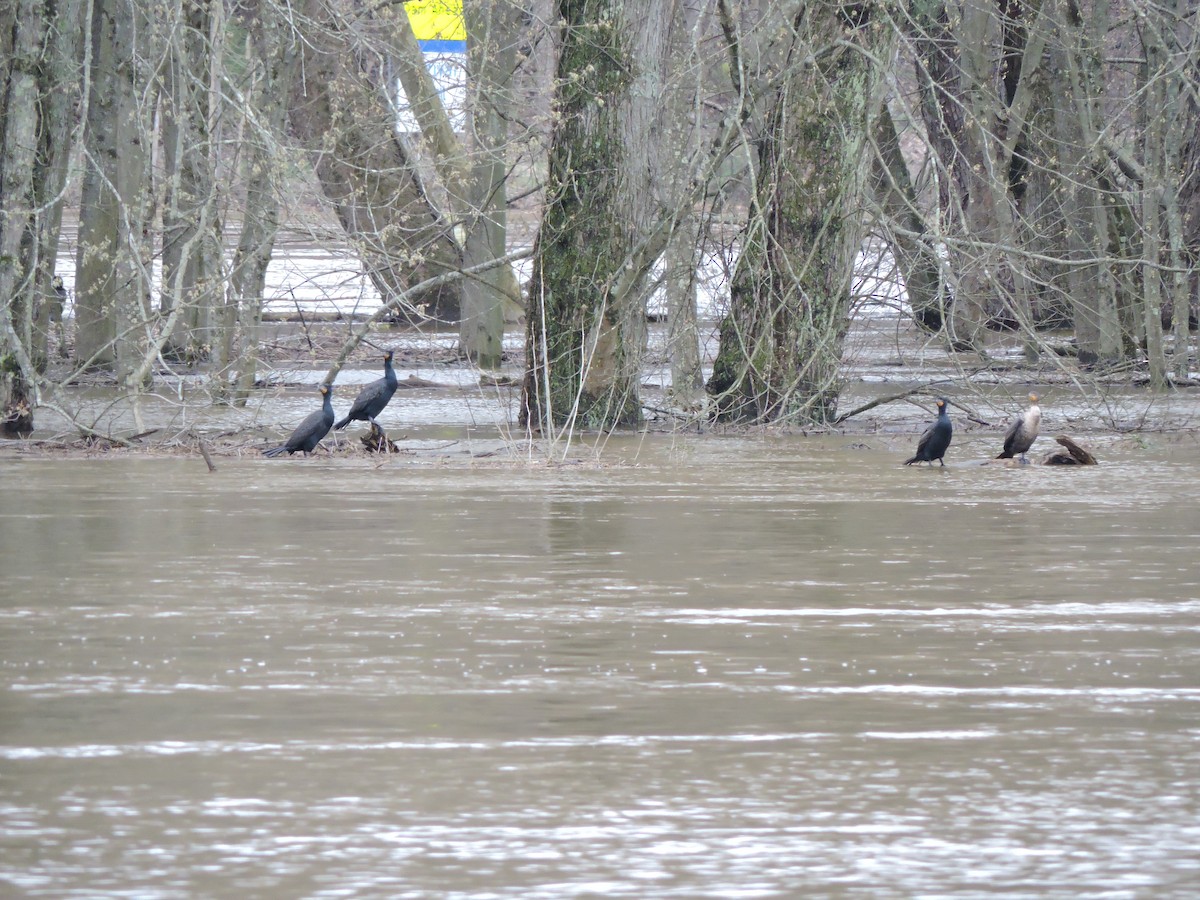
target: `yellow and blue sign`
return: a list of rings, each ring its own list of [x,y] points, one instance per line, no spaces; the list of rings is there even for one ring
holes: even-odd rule
[[[463,0],[411,0],[404,4],[411,26],[422,52],[426,66],[454,131],[462,131],[465,126],[466,92],[466,31],[463,13]],[[397,129],[405,133],[416,133],[420,130],[401,85],[397,82]]]
[[[462,0],[412,0],[404,4],[413,31],[423,51],[427,53],[466,53],[466,33],[463,11]]]

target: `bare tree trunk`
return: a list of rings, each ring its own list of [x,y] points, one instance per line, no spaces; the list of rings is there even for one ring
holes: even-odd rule
[[[606,429],[634,426],[641,421],[639,374],[645,311],[642,287],[646,273],[665,247],[671,225],[654,206],[649,176],[658,100],[670,15],[669,4],[663,0],[646,3],[629,0],[562,1],[558,10],[565,29],[559,67],[559,113],[549,159],[548,206],[537,241],[530,291],[526,341],[527,366],[520,421],[529,427],[551,430],[558,426]]]
[[[705,400],[697,304],[698,271],[706,238],[706,214],[703,203],[699,215],[690,171],[703,152],[706,101],[711,70],[705,38],[709,34],[716,9],[710,4],[675,3],[670,42],[671,65],[664,89],[657,134],[661,152],[655,157],[654,177],[670,206],[677,209],[677,221],[663,256],[663,285],[667,308],[666,348],[671,372],[670,398],[681,410],[700,411]]]
[[[505,178],[507,174],[504,157],[511,103],[511,82],[516,66],[521,10],[509,0],[470,0],[463,4],[467,38],[469,102],[464,139],[455,134],[426,65],[419,44],[405,18],[398,23],[396,68],[403,88],[446,193],[452,218],[462,229],[463,268],[472,268],[506,255]],[[489,268],[483,276],[464,280],[459,324],[460,352],[484,368],[498,368],[501,358],[505,304],[520,303],[519,287],[510,265]]]
[[[1179,0],[1167,0],[1162,5],[1147,7],[1143,42],[1145,47],[1148,71],[1146,153],[1147,179],[1154,182],[1157,201],[1161,204],[1164,246],[1162,255],[1169,273],[1160,278],[1172,316],[1171,324],[1174,341],[1172,375],[1181,382],[1188,379],[1190,302],[1188,294],[1184,215],[1180,204],[1188,191],[1183,159],[1184,135],[1196,129],[1194,116],[1188,116],[1198,105],[1194,96],[1196,68],[1200,63],[1200,45],[1197,41],[1194,25],[1185,26],[1179,21]],[[1151,357],[1151,372],[1153,385],[1155,360]],[[1193,92],[1191,104],[1183,98]],[[1157,154],[1151,144],[1160,144]],[[1181,34],[1187,42],[1181,44]]]
[[[41,301],[35,318],[32,356],[40,372],[48,365],[51,324],[58,323],[59,354],[65,356],[67,352],[62,300],[55,288],[55,276],[67,174],[77,110],[82,104],[81,56],[85,17],[83,0],[60,0],[55,5],[54,38],[46,42],[40,64],[38,150],[34,179],[36,238],[28,244],[27,252],[33,254],[30,264],[35,267],[36,289]]]
[[[1180,188],[1178,195],[1172,198],[1167,210],[1179,217],[1177,221],[1169,220],[1178,237],[1173,237],[1173,252],[1177,246],[1178,258],[1174,261],[1177,304],[1174,316],[1174,329],[1176,336],[1176,371],[1184,378],[1188,372],[1188,352],[1189,332],[1200,316],[1200,99],[1185,83],[1181,85],[1179,101],[1178,134],[1171,137],[1179,142],[1177,151]],[[1192,64],[1184,70],[1194,72],[1200,66],[1200,47],[1192,45],[1189,56]]]
[[[80,221],[76,289],[78,316],[77,359],[86,367],[115,367],[118,382],[126,386],[133,373],[140,368],[149,340],[148,205],[148,171],[150,134],[145,90],[149,82],[142,70],[146,60],[147,23],[137,0],[96,0],[93,8],[91,89],[85,133],[84,177]]]
[[[1065,100],[1055,106],[1057,156],[1061,161],[1061,178],[1066,235],[1067,284],[1074,311],[1074,324],[1081,364],[1109,366],[1123,357],[1116,283],[1110,264],[1105,260],[1110,243],[1109,200],[1098,179],[1103,166],[1100,141],[1101,113],[1094,86],[1100,83],[1100,53],[1103,25],[1107,20],[1107,1],[1102,0],[1088,21],[1073,0],[1054,0],[1053,7],[1058,34],[1062,35],[1061,56],[1053,56],[1049,70],[1056,75],[1057,93]]]
[[[855,262],[865,236],[865,201],[869,188],[869,136],[878,107],[880,74],[869,60],[886,57],[891,30],[871,28],[869,8],[856,8],[853,16],[835,3],[804,7],[794,24],[796,41],[760,146],[757,194],[732,285],[731,310],[721,325],[721,343],[707,389],[716,402],[716,417],[722,421],[827,423],[834,419],[839,391],[838,372],[851,303],[850,291]]]
[[[940,263],[932,243],[933,237],[926,225],[901,147],[893,116],[885,104],[880,110],[875,138],[876,144],[873,160],[873,185],[876,196],[889,225],[884,236],[891,247],[897,269],[903,279],[905,291],[915,322],[926,331],[937,332],[944,326],[944,312],[949,304]]]
[[[288,162],[279,148],[287,121],[287,99],[290,95],[297,45],[271,0],[257,0],[255,14],[246,21],[252,35],[247,42],[250,79],[246,92],[246,106],[255,113],[243,123],[241,181],[245,187],[241,229],[231,268],[222,325],[217,368],[222,377],[222,396],[228,368],[234,368],[232,401],[244,405],[257,379],[258,330],[261,325],[266,274],[278,229],[279,203]]]
[[[1142,114],[1144,173],[1141,198],[1142,258],[1141,262],[1143,323],[1151,389],[1160,391],[1166,388],[1166,365],[1162,319],[1162,198],[1165,192],[1167,175],[1164,154],[1166,123],[1165,118],[1165,71],[1166,53],[1155,27],[1150,27],[1143,30],[1144,64],[1142,94],[1144,104]]]
[[[221,44],[214,45],[214,0],[180,0],[178,28],[168,49],[166,101],[163,105],[163,144],[166,175],[166,194],[163,212],[162,284],[160,310],[164,318],[179,307],[174,333],[168,337],[167,347],[178,357],[194,360],[206,359],[212,351],[215,309],[221,289],[221,225],[218,212],[217,158],[211,133],[213,114],[212,67],[222,54]]]
[[[468,0],[465,5],[472,93],[468,123],[472,156],[465,195],[464,267],[473,267],[505,255],[507,230],[505,150],[513,103],[511,82],[517,67],[517,54],[522,12],[511,0]],[[498,368],[501,361],[505,306],[520,304],[520,291],[511,265],[489,269],[483,277],[468,279],[463,283],[463,306],[460,330],[460,351],[483,368]]]
[[[696,294],[702,235],[698,217],[689,209],[683,209],[664,255],[664,281],[668,311],[668,330],[667,345],[670,359],[671,385],[670,393],[674,403],[686,410],[698,409],[704,397],[704,388]]]
[[[941,215],[955,281],[948,326],[952,347],[965,350],[985,351],[985,329],[991,319],[1015,324],[1026,334],[1026,356],[1036,358],[1029,279],[1022,254],[1018,189],[1023,163],[1019,149],[1027,139],[1029,109],[1048,32],[1041,7],[952,1],[928,7],[918,6],[916,43],[920,68],[917,80],[923,91],[922,112],[939,167]]]
[[[4,77],[3,129],[0,147],[0,299],[4,304],[0,326],[0,434],[23,435],[32,432],[35,371],[28,351],[32,344],[32,324],[35,277],[22,263],[21,244],[31,235],[33,214],[35,149],[37,145],[38,101],[37,62],[45,31],[44,7],[40,0],[22,0],[13,11],[11,56],[0,69]]]

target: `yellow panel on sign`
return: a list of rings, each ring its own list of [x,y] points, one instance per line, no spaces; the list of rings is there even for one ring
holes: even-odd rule
[[[466,41],[466,34],[463,16],[462,0],[412,0],[404,4],[413,30],[418,41]]]

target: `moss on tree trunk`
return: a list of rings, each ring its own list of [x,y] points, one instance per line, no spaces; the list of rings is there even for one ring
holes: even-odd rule
[[[862,203],[867,187],[866,135],[875,105],[875,74],[863,54],[847,48],[830,49],[838,39],[873,40],[866,8],[855,8],[852,21],[846,8],[831,5],[809,8],[795,24],[799,40],[792,57],[818,56],[818,65],[794,62],[776,95],[759,154],[758,191],[731,290],[731,309],[721,325],[720,346],[708,388],[715,401],[714,417],[719,421],[824,424],[835,417],[839,388],[838,373],[850,309],[853,271],[864,233]]]
[[[580,3],[562,2],[559,11],[565,26],[558,72],[560,83],[558,123],[549,157],[548,206],[538,236],[528,302],[527,333],[527,365],[521,419],[529,427],[565,426],[599,429],[637,426],[640,422],[639,366],[644,315],[639,292],[624,278],[640,238],[637,204],[644,204],[628,166],[631,142],[650,138],[629,133],[628,104],[638,65],[649,65],[630,51],[625,5],[621,0],[586,0]]]

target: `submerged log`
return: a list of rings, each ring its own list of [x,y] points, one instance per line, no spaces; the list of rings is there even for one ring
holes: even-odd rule
[[[385,432],[375,423],[371,423],[370,431],[360,438],[365,449],[369,452],[398,453],[400,448],[388,438]]]
[[[1059,435],[1054,440],[1066,450],[1057,450],[1049,454],[1043,462],[1043,465],[1098,465],[1097,461],[1091,453],[1083,448],[1070,438],[1064,435]]]

